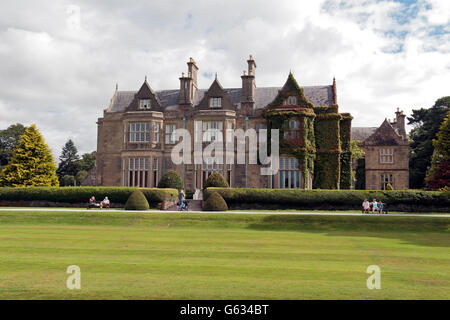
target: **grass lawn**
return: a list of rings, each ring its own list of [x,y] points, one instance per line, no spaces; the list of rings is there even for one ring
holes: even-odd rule
[[[79,212],[20,212],[12,210],[0,212],[0,299],[450,299],[450,220],[446,218],[412,217],[261,215],[217,214],[104,212],[93,211]],[[69,265],[78,265],[81,269],[81,290],[68,290],[65,285],[67,277],[66,270]],[[381,269],[381,290],[368,290],[366,267],[377,264]]]

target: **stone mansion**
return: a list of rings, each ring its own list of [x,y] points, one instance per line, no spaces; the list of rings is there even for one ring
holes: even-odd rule
[[[242,88],[223,88],[216,76],[208,89],[199,89],[197,82],[198,66],[192,58],[187,62],[188,70],[180,76],[180,89],[154,91],[146,79],[138,91],[118,91],[117,85],[109,106],[98,120],[97,153],[95,184],[102,186],[125,186],[156,187],[162,175],[170,169],[176,170],[183,179],[186,189],[201,189],[208,176],[215,171],[219,171],[232,187],[287,188],[305,189],[318,188],[329,189],[350,188],[351,155],[350,151],[351,131],[351,115],[338,113],[336,81],[329,85],[299,87],[291,72],[283,87],[255,87],[256,63],[251,55],[248,61],[248,70],[241,76]],[[170,151],[177,143],[172,134],[176,128],[185,128],[194,137],[197,132],[213,131],[219,133],[203,135],[203,144],[207,145],[222,136],[226,129],[265,129],[280,128],[280,157],[278,174],[268,176],[259,174],[261,165],[248,163],[248,155],[244,164],[222,164],[206,161],[201,164],[173,164]],[[246,139],[246,151],[250,147]]]

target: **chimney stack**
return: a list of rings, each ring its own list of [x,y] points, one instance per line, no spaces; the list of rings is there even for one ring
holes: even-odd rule
[[[249,60],[247,60],[248,64],[248,72],[247,76],[244,70],[242,77],[241,75],[242,83],[242,88],[241,105],[242,109],[250,111],[254,109],[255,99],[255,87],[256,89],[255,80],[255,72],[256,64],[251,54]]]
[[[333,79],[332,89],[333,95],[333,104],[336,105],[337,105],[337,94],[336,81],[334,76]]]
[[[405,117],[406,117],[403,113],[398,107],[396,113],[395,111],[396,117],[396,126],[399,131],[400,134],[405,138],[406,138],[405,121]]]
[[[187,63],[188,67],[188,72],[186,77],[183,71],[180,79],[180,91],[179,98],[180,96],[179,105],[186,105],[193,106],[194,99],[197,88],[197,77],[198,67],[192,57],[191,57]]]

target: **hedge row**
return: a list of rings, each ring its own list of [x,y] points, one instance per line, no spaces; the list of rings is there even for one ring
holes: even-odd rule
[[[326,209],[349,210],[359,210],[364,199],[371,201],[375,198],[387,204],[389,210],[414,212],[418,211],[427,212],[450,212],[450,192],[401,190],[383,191],[357,190],[306,190],[272,189],[240,188],[208,188],[206,191],[206,198],[211,191],[217,191],[225,200],[231,209],[242,209],[246,208],[261,209]]]
[[[112,203],[121,204],[125,204],[128,198],[136,188],[128,187],[37,187],[17,188],[5,187],[0,189],[0,201],[45,201],[67,203],[87,203],[91,196],[95,196],[97,201],[101,201],[107,195]],[[156,203],[177,198],[177,190],[172,189],[141,188],[149,203]]]

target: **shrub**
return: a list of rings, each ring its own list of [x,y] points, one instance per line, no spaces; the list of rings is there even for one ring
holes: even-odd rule
[[[276,189],[236,188],[208,188],[204,193],[205,198],[214,191],[219,193],[227,203],[229,207],[238,208],[267,209],[322,209],[359,210],[364,199],[366,198],[371,200],[374,198],[383,202],[387,203],[389,210],[408,211],[412,212],[417,211],[427,212],[436,211],[449,212],[450,204],[450,192],[434,191],[394,190],[390,191],[374,190],[310,190]]]
[[[166,188],[156,189],[158,188],[141,188],[140,191],[144,194],[147,199],[147,200],[151,205],[163,202],[164,201],[175,201],[177,198],[178,192],[176,189]]]
[[[386,185],[386,190],[393,190],[393,186],[389,183]]]
[[[144,194],[138,189],[139,190],[134,190],[133,192],[128,199],[125,205],[125,210],[148,210],[149,208],[149,204]]]
[[[8,187],[0,188],[0,201],[46,201],[64,203],[87,203],[90,197],[94,195],[97,200],[102,200],[106,195],[110,199],[111,203],[118,204],[125,204],[132,192],[138,188],[130,187],[93,187],[87,186],[85,187],[66,187],[62,188],[56,187],[26,187],[16,188]],[[176,199],[177,194],[177,190],[173,189],[166,189],[146,188],[140,190],[144,193],[149,203],[158,203],[166,200]]]
[[[227,182],[223,176],[218,172],[213,172],[207,179],[204,185],[204,189],[211,187],[229,188],[229,186]]]
[[[203,210],[208,211],[226,211],[229,209],[228,208],[227,204],[223,198],[220,194],[216,192],[212,192],[209,196],[207,200],[203,202]]]
[[[187,199],[193,199],[193,196],[195,192],[194,190],[185,190],[186,198]]]
[[[160,180],[158,184],[158,188],[171,188],[178,189],[178,190],[182,189],[184,185],[181,176],[174,170],[168,170],[163,176]]]
[[[61,178],[60,185],[65,186],[74,186],[75,184],[75,177],[72,175],[65,175]]]

